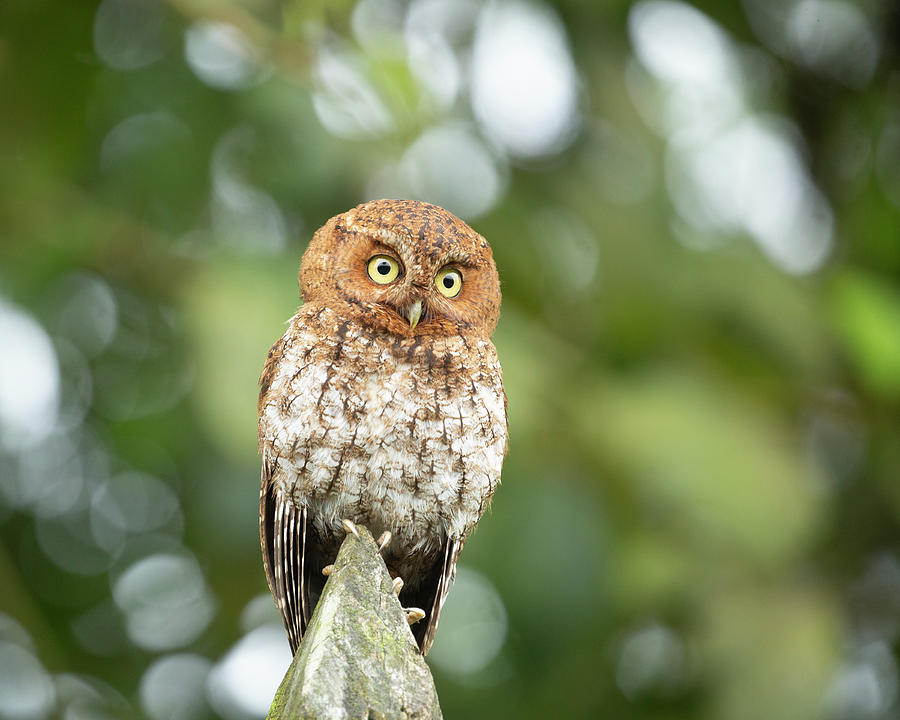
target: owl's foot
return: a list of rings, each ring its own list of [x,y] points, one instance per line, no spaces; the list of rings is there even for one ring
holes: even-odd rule
[[[414,607],[406,608],[404,610],[408,624],[412,625],[416,623],[425,617],[426,613],[422,609]]]
[[[394,594],[399,596],[400,593],[404,585],[404,582],[401,577],[395,577],[392,584]]]
[[[343,519],[342,524],[347,533],[352,533],[355,537],[359,538],[359,534],[354,523],[348,519]]]
[[[379,537],[377,541],[378,548],[379,552],[383,552],[389,543],[392,537],[392,532],[385,530]]]
[[[322,569],[322,575],[326,577],[330,576],[334,570],[334,564],[329,564]]]

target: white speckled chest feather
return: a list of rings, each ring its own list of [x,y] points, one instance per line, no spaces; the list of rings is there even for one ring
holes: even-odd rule
[[[389,529],[406,557],[395,557],[401,576],[415,578],[419,565],[439,551],[440,537],[463,537],[476,524],[499,481],[506,444],[506,418],[499,363],[493,345],[480,339],[469,346],[461,336],[440,339],[440,353],[412,338],[397,342],[350,325],[339,337],[342,322],[332,310],[306,306],[292,321],[289,337],[260,419],[260,434],[265,442],[263,451],[277,488],[309,507],[313,525],[322,538],[342,536],[341,521],[346,517],[366,526],[376,535]]]

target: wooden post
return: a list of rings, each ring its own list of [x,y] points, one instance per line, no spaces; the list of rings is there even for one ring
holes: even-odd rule
[[[372,536],[364,527],[358,527],[359,537],[347,534],[302,642],[274,698],[267,720],[316,720],[371,719],[436,720],[442,716],[432,677],[409,628],[404,613],[392,588],[392,582]]]

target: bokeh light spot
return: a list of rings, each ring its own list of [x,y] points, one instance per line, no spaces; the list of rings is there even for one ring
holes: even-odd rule
[[[53,430],[56,420],[60,394],[60,380],[58,360],[50,338],[38,323],[14,305],[0,298],[0,360],[0,446],[12,451],[21,450],[43,441]]]
[[[471,220],[489,211],[498,201],[505,186],[505,179],[497,160],[480,139],[466,128],[455,124],[429,129],[412,144],[401,161],[401,178],[412,196],[438,204],[464,219]]]
[[[229,720],[243,720],[247,718],[259,718],[265,716],[280,683],[291,662],[291,655],[281,624],[273,623],[256,628],[240,639],[214,668],[210,674],[207,688],[211,704],[217,712]]]
[[[97,545],[90,531],[89,516],[87,510],[70,511],[58,517],[37,517],[35,524],[35,533],[40,547],[50,560],[59,567],[71,573],[82,575],[95,575],[108,570],[112,563],[121,553],[122,548],[121,544],[104,548]]]
[[[833,245],[833,223],[831,210],[824,198],[808,177],[799,154],[792,144],[789,135],[770,119],[751,116],[704,145],[694,145],[673,152],[669,157],[668,189],[682,219],[699,228],[748,233],[776,265],[790,273],[803,274],[818,270],[827,258]]]
[[[185,37],[185,59],[196,76],[204,83],[216,89],[231,91],[243,90],[253,86],[265,79],[269,71],[264,65],[257,50],[242,31],[235,26],[227,23],[211,21],[199,21],[187,29]]]
[[[507,630],[507,615],[503,601],[493,585],[482,573],[460,566],[453,588],[441,613],[441,628],[429,657],[444,670],[461,675],[472,674],[482,671],[499,653],[505,641]]]
[[[215,602],[208,589],[198,564],[192,556],[165,554],[157,554],[138,561],[124,572],[113,585],[113,596],[117,605],[126,615],[126,629],[129,637],[137,646],[150,650],[172,649],[190,644],[203,632],[214,616]]]
[[[118,321],[118,307],[115,295],[106,281],[96,274],[84,272],[74,272],[63,278],[58,287],[58,303],[55,322],[52,326],[53,334],[66,337],[86,355],[92,358],[104,351],[114,339]]]
[[[745,63],[728,35],[706,15],[690,5],[670,0],[651,0],[634,5],[629,14],[629,33],[640,65],[657,80],[663,97],[657,108],[646,97],[650,90],[633,69],[629,74],[639,111],[664,117],[663,122],[651,121],[666,136],[669,146],[666,162],[667,189],[683,222],[697,232],[686,232],[682,226],[675,235],[690,247],[714,247],[716,234],[721,236],[745,234],[754,240],[775,265],[791,274],[807,274],[820,269],[829,256],[833,245],[833,216],[831,207],[810,178],[795,139],[795,133],[785,120],[751,112],[749,99]]]
[[[207,658],[193,654],[179,654],[161,658],[152,664],[143,675],[139,690],[141,705],[148,716],[154,720],[189,720],[207,715],[208,709],[206,702],[205,683],[212,664]]]
[[[450,109],[458,96],[463,84],[462,67],[464,60],[461,46],[470,39],[479,11],[478,4],[469,0],[414,0],[407,11],[404,36],[407,50],[407,61],[410,70],[435,104],[442,109]]]
[[[112,550],[123,544],[126,533],[139,534],[159,529],[175,520],[176,535],[180,535],[182,524],[178,497],[171,488],[157,478],[141,473],[129,472],[119,474],[107,479],[95,489],[92,496],[91,517],[91,528],[93,536],[100,546]]]
[[[230,130],[220,139],[214,150],[210,168],[213,191],[211,206],[212,223],[216,239],[222,246],[232,250],[270,254],[282,250],[287,243],[287,226],[282,212],[274,198],[249,182],[243,167],[256,149],[256,138],[252,129],[242,126]]]
[[[186,125],[168,112],[159,111],[134,115],[123,120],[110,130],[102,142],[100,150],[100,162],[103,169],[108,171],[123,167],[129,168],[143,157],[149,157],[171,146],[184,145],[190,141],[190,131]],[[82,280],[83,292],[91,293],[85,297],[95,304],[108,303],[108,298],[101,297],[102,286],[98,287],[96,279],[91,286]],[[105,323],[98,330],[109,329],[108,307],[102,309],[106,312],[93,322]]]
[[[354,7],[351,17],[351,27],[354,37],[367,52],[373,55],[390,57],[399,55],[402,51],[401,38],[402,34],[405,8],[399,0],[359,0]]]
[[[577,77],[563,26],[548,6],[542,4],[504,1],[487,4],[479,19],[471,59],[471,90],[473,111],[484,131],[511,155],[526,157],[540,156],[559,152],[571,142],[579,122],[577,110]]]
[[[0,716],[6,720],[37,720],[47,717],[52,709],[55,701],[55,691],[51,678],[40,663],[31,653],[19,646],[0,641],[0,710]]]
[[[898,694],[898,680],[897,663],[889,646],[883,642],[874,642],[860,648],[853,659],[842,666],[838,671],[828,691],[826,699],[830,717],[840,720],[865,720],[886,717],[885,713],[895,704]]]
[[[350,139],[372,138],[381,136],[394,130],[395,124],[390,111],[366,75],[364,61],[336,40],[330,39],[321,43],[318,49],[314,75],[317,88],[313,95],[313,107],[320,122],[331,133],[339,137]]]
[[[672,690],[683,680],[685,669],[685,650],[679,637],[670,629],[662,625],[654,623],[629,634],[622,643],[616,671],[616,683],[626,697],[633,700],[641,693],[649,689]]]
[[[635,4],[629,13],[628,26],[630,37],[638,59],[655,76],[669,81],[705,85],[718,84],[729,70],[731,61],[728,39],[721,30],[702,13],[688,4],[666,0],[652,0]]]
[[[859,4],[836,0],[744,0],[747,17],[759,38],[775,52],[820,74],[854,89],[859,89],[868,85],[875,71],[880,53],[880,41]]]
[[[51,438],[43,452],[34,454],[20,464],[17,477],[8,477],[5,490],[17,494],[17,504],[21,507],[30,509],[37,517],[55,517],[85,506],[86,501],[84,468],[76,437],[59,433]]]
[[[100,59],[113,69],[127,71],[136,70],[152,64],[164,56],[167,49],[165,30],[165,4],[156,0],[104,0],[97,9],[94,19],[93,36],[95,50]]]

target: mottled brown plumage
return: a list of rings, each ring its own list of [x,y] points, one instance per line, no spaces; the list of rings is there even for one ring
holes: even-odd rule
[[[506,409],[499,362],[490,338],[498,320],[500,301],[499,281],[489,245],[465,223],[439,207],[415,201],[383,200],[364,204],[330,220],[316,233],[303,257],[299,278],[303,303],[283,337],[270,350],[261,378],[259,402],[259,446],[263,457],[260,509],[260,534],[267,577],[295,652],[323,586],[322,568],[333,561],[346,531],[341,522],[345,518],[368,527],[375,536],[389,530],[394,537],[383,553],[390,572],[404,580],[401,602],[425,609],[426,618],[412,628],[424,655],[430,647],[463,544],[487,506],[498,483],[507,444]]]

